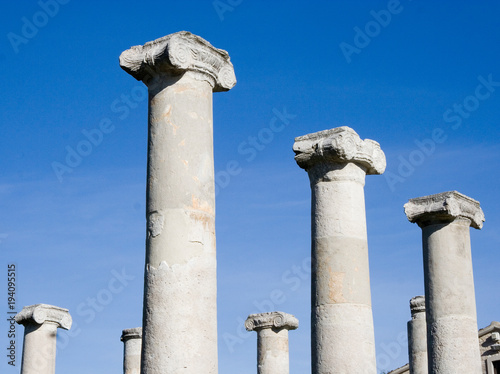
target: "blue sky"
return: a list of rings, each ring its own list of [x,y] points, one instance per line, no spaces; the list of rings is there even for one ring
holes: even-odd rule
[[[405,336],[409,298],[424,293],[420,228],[408,222],[402,210],[407,199],[454,189],[480,201],[487,218],[483,230],[471,230],[479,328],[499,319],[498,277],[500,208],[498,196],[500,92],[498,2],[364,1],[349,2],[303,1],[270,2],[249,0],[133,2],[61,1],[3,3],[0,15],[1,126],[0,153],[3,163],[0,184],[0,250],[5,291],[8,264],[17,264],[16,307],[45,302],[70,309],[75,325],[70,333],[59,331],[57,373],[121,373],[122,366],[121,330],[141,325],[144,256],[147,106],[143,85],[120,69],[117,58],[124,49],[185,29],[228,51],[235,68],[238,83],[230,92],[214,94],[214,130],[215,168],[218,176],[217,215],[219,368],[220,374],[247,374],[256,372],[256,334],[242,331],[246,315],[271,309],[293,313],[300,321],[299,329],[290,333],[291,374],[310,372],[309,304],[310,192],[307,174],[294,163],[292,148],[294,137],[344,125],[350,126],[363,138],[378,140],[387,157],[387,172],[381,176],[368,176],[365,187],[372,295],[379,370],[393,369],[407,362]],[[23,327],[17,326],[17,367],[9,367],[4,356],[1,363],[2,373],[19,373]],[[104,130],[90,149],[81,144],[97,129]],[[7,315],[4,311],[1,345],[7,347]],[[283,125],[279,131],[269,131],[269,123],[277,115]],[[67,166],[56,174],[53,163]],[[236,171],[226,179],[228,168]]]

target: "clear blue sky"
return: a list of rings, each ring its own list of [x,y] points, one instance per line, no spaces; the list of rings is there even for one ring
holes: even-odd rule
[[[307,174],[294,163],[292,148],[294,137],[344,125],[352,127],[361,137],[377,140],[388,157],[386,175],[368,177],[365,185],[373,308],[379,370],[393,369],[407,362],[406,345],[398,343],[410,316],[408,300],[423,293],[421,229],[407,221],[402,208],[407,199],[454,189],[480,201],[487,218],[483,230],[471,232],[479,328],[500,319],[499,279],[500,203],[498,196],[500,92],[500,33],[498,28],[499,2],[363,1],[271,1],[227,0],[141,2],[61,1],[4,2],[0,16],[1,126],[0,237],[3,308],[7,310],[6,283],[7,264],[17,264],[17,310],[28,304],[46,303],[68,308],[75,320],[72,335],[60,333],[57,373],[122,373],[121,330],[141,325],[144,256],[147,107],[143,86],[119,68],[118,57],[123,50],[180,30],[188,30],[229,52],[239,82],[230,92],[214,94],[215,167],[219,177],[217,208],[219,373],[256,373],[256,334],[243,332],[243,321],[248,314],[273,309],[297,315],[301,328],[290,333],[291,374],[310,373],[310,275],[307,268],[310,249],[310,190]],[[2,354],[1,373],[19,373],[22,341],[17,339],[17,367],[11,368]],[[85,147],[86,134],[104,125],[107,131],[90,149]],[[270,122],[277,113],[288,113],[281,131],[269,131]],[[6,352],[8,327],[4,313],[1,331],[2,352]],[[240,172],[223,180],[229,164]],[[108,287],[118,273],[124,287]],[[54,173],[53,163],[66,165],[64,172]],[[76,150],[84,156],[67,156]]]

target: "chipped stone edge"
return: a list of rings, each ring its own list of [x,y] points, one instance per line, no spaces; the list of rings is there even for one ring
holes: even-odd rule
[[[413,317],[416,313],[425,312],[425,297],[423,296],[416,296],[412,298],[411,298],[409,303],[410,305],[411,314]]]
[[[245,322],[245,327],[247,331],[256,331],[267,328],[272,328],[292,330],[297,329],[299,325],[298,319],[294,316],[290,314],[276,311],[277,312],[271,312],[256,314],[250,314]]]
[[[68,330],[71,328],[72,323],[72,319],[68,309],[66,309],[46,304],[34,304],[36,305],[25,306],[15,317],[16,323],[23,325],[35,323],[41,325],[46,322],[50,322],[58,324],[58,327]]]
[[[481,229],[485,220],[484,214],[480,206],[479,202],[471,198],[456,191],[449,191],[442,193],[411,199],[404,206],[405,214],[410,222],[420,224],[426,224],[426,222],[435,220],[444,222],[453,220],[457,218],[465,218],[471,220],[471,226],[477,229]]]
[[[171,73],[178,75],[185,71],[192,71],[203,74],[200,80],[204,80],[208,77],[215,92],[230,90],[236,83],[234,69],[227,51],[213,47],[207,40],[186,31],[180,31],[149,42],[143,45],[134,46],[122,53],[119,58],[120,66],[128,73],[138,80],[147,82],[151,77],[160,73]]]
[[[378,142],[368,139],[362,140],[356,132],[351,128],[346,126],[335,128],[301,136],[296,138],[293,147],[297,164],[302,168],[307,169],[319,162],[323,162],[327,161],[334,162],[352,162],[364,166],[367,174],[381,174],[385,171],[386,165],[386,160],[384,152],[382,151]]]

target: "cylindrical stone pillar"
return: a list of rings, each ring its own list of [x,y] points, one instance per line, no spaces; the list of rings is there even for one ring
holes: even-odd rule
[[[37,304],[24,307],[15,317],[16,322],[25,326],[21,370],[21,374],[54,374],[56,362],[56,344],[57,328],[70,329],[72,323],[72,319],[68,310],[54,306],[45,304]]]
[[[312,192],[312,315],[311,319],[312,374],[347,373],[376,374],[376,365],[373,320],[371,302],[364,193],[365,174],[382,174],[386,166],[385,156],[378,143],[372,140],[361,140],[355,131],[348,127],[341,127],[315,133],[296,138],[293,149],[296,154],[295,159],[300,167],[308,171]]]
[[[233,67],[226,51],[215,48],[205,40],[188,32],[179,32],[124,51],[120,57],[120,66],[133,76],[147,85],[149,93],[148,154],[146,201],[147,232],[143,324],[142,374],[174,373],[197,374],[217,374],[216,256],[215,237],[215,210],[212,109],[212,91],[228,91],[236,83]]]
[[[281,312],[272,312],[268,313],[254,314],[249,315],[244,325],[248,331],[257,331],[257,350],[258,374],[289,374],[289,357],[288,330],[293,330],[298,328],[298,320],[292,315]]]
[[[424,296],[416,296],[410,300],[411,318],[407,325],[408,333],[408,344],[409,360],[410,374],[428,374],[427,343],[426,315],[425,310],[425,300]]]
[[[124,343],[124,351],[123,370],[124,374],[140,374],[141,364],[142,331],[142,327],[136,328],[126,329],[122,331],[121,341]]]
[[[484,221],[484,215],[478,202],[455,191],[412,199],[405,205],[405,211],[409,220],[418,224],[422,230],[427,328],[428,364],[430,374],[448,374],[457,373],[478,374],[482,372],[477,329],[476,308],[473,277],[469,226],[480,229]]]

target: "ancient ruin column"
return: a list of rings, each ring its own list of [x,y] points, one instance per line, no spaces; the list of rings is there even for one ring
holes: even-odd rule
[[[215,234],[215,206],[213,148],[212,92],[229,90],[236,82],[233,67],[226,51],[215,48],[205,40],[188,32],[179,32],[124,51],[120,57],[120,66],[133,76],[147,85],[149,93],[148,152],[146,203],[147,232],[143,324],[142,374],[172,373],[199,374],[217,373],[216,259]]]
[[[409,360],[410,374],[428,374],[427,345],[427,333],[426,324],[425,301],[424,296],[416,296],[410,300],[411,318],[407,325],[408,333],[408,344]]]
[[[56,361],[56,342],[57,328],[61,328],[69,330],[72,324],[72,319],[68,310],[54,306],[45,304],[37,304],[25,307],[14,317],[17,323],[25,326],[23,348],[23,352],[21,368],[21,374],[54,374]]]
[[[298,320],[292,315],[281,312],[272,312],[268,313],[254,314],[249,315],[244,325],[248,331],[257,331],[257,350],[258,374],[289,374],[289,357],[288,330],[293,330],[298,328]]]
[[[141,364],[142,331],[142,328],[136,328],[126,329],[122,331],[121,341],[124,343],[124,351],[123,370],[124,374],[140,374]]]
[[[478,202],[455,191],[412,199],[405,205],[405,211],[409,220],[418,224],[422,230],[426,310],[427,318],[427,337],[429,374],[448,374],[457,373],[478,374],[482,373],[479,348],[474,287],[471,254],[469,226],[480,229],[484,221],[484,216]]]
[[[361,140],[354,130],[348,127],[341,127],[315,133],[296,138],[293,149],[296,154],[295,159],[300,167],[308,171],[312,192],[312,315],[311,319],[312,374],[347,373],[376,373],[376,365],[369,271],[364,194],[365,174],[381,174],[385,169],[385,156],[378,143],[372,140]]]

